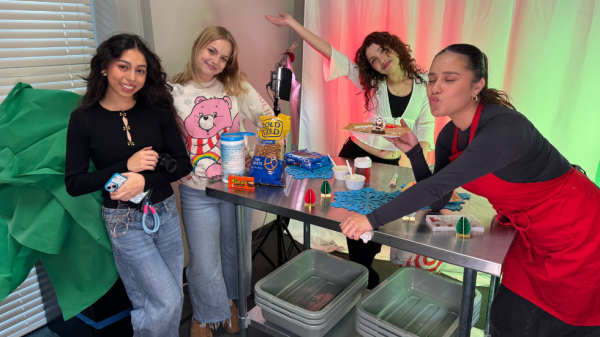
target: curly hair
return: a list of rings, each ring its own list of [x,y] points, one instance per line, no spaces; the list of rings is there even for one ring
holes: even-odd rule
[[[103,76],[102,71],[106,70],[110,62],[120,57],[124,51],[131,49],[139,50],[145,58],[147,65],[147,76],[144,84],[140,90],[134,94],[133,98],[137,101],[141,99],[148,103],[149,105],[171,111],[176,121],[178,119],[177,114],[173,104],[173,98],[171,94],[172,87],[166,81],[167,76],[161,64],[160,58],[154,54],[139,35],[125,33],[113,36],[101,43],[98,47],[96,53],[93,57],[90,64],[90,71],[87,77],[83,77],[87,84],[87,89],[81,100],[79,105],[75,110],[82,110],[87,108],[104,98],[109,85],[107,78]]]
[[[399,65],[404,73],[405,77],[414,81],[419,84],[424,84],[425,82],[419,74],[425,73],[424,69],[417,65],[416,60],[411,56],[412,51],[408,45],[402,42],[398,36],[385,32],[374,32],[366,36],[361,46],[356,52],[354,61],[357,65],[359,69],[360,81],[365,90],[364,97],[366,110],[370,110],[370,104],[373,98],[374,93],[379,89],[379,85],[382,80],[386,79],[386,75],[380,73],[373,68],[369,62],[366,55],[366,50],[373,44],[380,45],[384,51],[389,52],[393,51],[398,55],[399,61]]]

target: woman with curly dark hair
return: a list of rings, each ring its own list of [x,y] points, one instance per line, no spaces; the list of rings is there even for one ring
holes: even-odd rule
[[[328,42],[311,32],[293,19],[289,14],[279,13],[280,18],[267,15],[266,20],[279,27],[289,26],[305,41],[329,61],[324,63],[324,70],[328,81],[344,75],[363,91],[366,111],[370,114],[364,122],[370,122],[379,117],[383,117],[388,123],[401,124],[401,118],[417,137],[425,154],[434,148],[433,138],[435,123],[434,117],[431,115],[426,92],[426,76],[411,54],[410,48],[395,35],[385,32],[373,32],[366,37],[356,53],[353,63],[350,59],[333,48]],[[367,156],[374,162],[398,165],[401,151],[382,137],[355,134],[347,140],[338,156],[352,159]],[[371,242],[365,244],[359,241],[347,240],[351,260],[362,264],[369,269],[369,289],[375,287],[379,282],[379,276],[371,267],[375,255],[381,251],[381,245]]]
[[[67,133],[67,148],[65,168],[65,181],[67,192],[73,197],[102,190],[103,204],[102,213],[112,245],[116,266],[133,306],[131,318],[135,336],[177,336],[183,301],[182,276],[184,256],[179,218],[171,183],[189,174],[192,169],[175,117],[176,113],[165,74],[158,58],[138,35],[118,34],[101,43],[91,61],[90,72],[87,78],[87,90],[79,106],[71,115]],[[139,205],[129,200],[145,191],[150,191],[148,206],[153,206],[148,217],[137,209]],[[104,187],[116,172],[128,178],[119,188],[109,193]],[[165,170],[159,163],[159,155],[167,154],[177,163]],[[90,159],[96,168],[88,173]]]

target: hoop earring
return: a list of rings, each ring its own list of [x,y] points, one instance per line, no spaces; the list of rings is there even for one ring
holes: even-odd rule
[[[472,97],[472,101],[476,102],[480,99],[479,98],[477,95]]]
[[[104,76],[108,76],[107,75],[106,71],[100,73]]]

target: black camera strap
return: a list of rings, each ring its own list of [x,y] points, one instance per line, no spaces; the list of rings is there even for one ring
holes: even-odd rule
[[[148,201],[149,203],[153,190],[154,189],[150,189],[146,195],[142,200],[137,206],[137,210],[142,213],[143,213],[144,209],[144,204],[145,206]]]

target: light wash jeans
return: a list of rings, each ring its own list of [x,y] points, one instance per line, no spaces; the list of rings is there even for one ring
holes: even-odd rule
[[[206,196],[205,190],[198,190],[182,185],[180,189],[182,216],[188,244],[189,262],[186,273],[193,311],[194,318],[201,323],[211,324],[214,328],[220,323],[227,321],[231,315],[228,299],[238,299],[236,227],[235,218],[235,204]],[[246,294],[250,293],[251,261],[251,235],[252,209],[245,207],[244,214],[246,237],[246,258],[245,262],[247,287]]]
[[[103,216],[112,244],[114,257],[117,269],[133,307],[131,318],[135,336],[178,337],[183,303],[183,289],[182,284],[184,255],[179,216],[173,195],[162,202],[154,205],[161,222],[161,226],[159,230],[151,235],[145,233],[142,227],[142,213],[132,208],[127,217],[120,220],[128,222],[128,229],[124,234],[114,237],[110,234],[118,219],[116,209],[102,208]],[[152,229],[154,225],[154,217],[148,216],[146,220],[147,227]],[[119,215],[124,214],[119,210]]]

